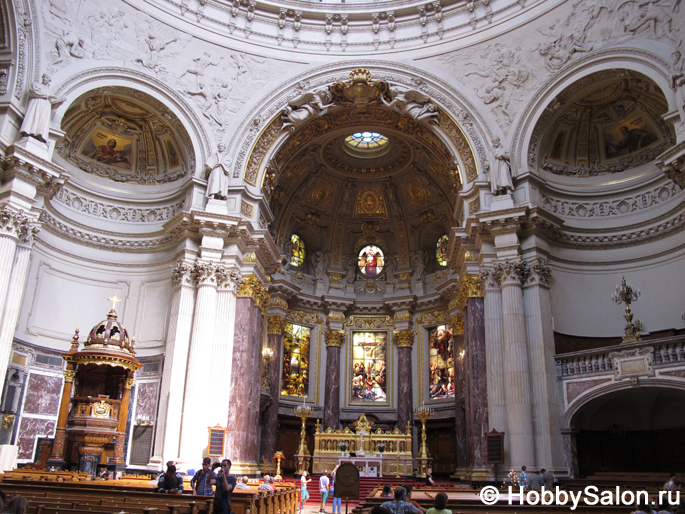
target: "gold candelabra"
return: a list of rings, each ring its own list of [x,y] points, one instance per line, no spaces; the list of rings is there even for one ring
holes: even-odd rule
[[[612,295],[612,300],[619,305],[625,303],[626,307],[624,317],[627,323],[624,329],[624,335],[622,339],[622,343],[632,343],[641,341],[640,332],[643,328],[640,320],[633,321],[633,315],[630,308],[630,304],[636,301],[640,295],[639,288],[635,288],[632,284],[626,282],[625,277],[622,277],[621,285],[617,284],[616,290]]]
[[[274,353],[273,349],[266,347],[262,351],[262,366],[261,387],[268,391],[270,388],[270,373],[269,371],[270,363],[273,357]]]
[[[422,423],[421,442],[419,450],[419,458],[429,459],[430,455],[428,451],[426,439],[426,421],[431,418],[432,418],[434,413],[432,408],[423,407],[415,409],[415,417],[419,419]]]
[[[295,409],[294,414],[302,420],[301,435],[300,446],[299,444],[298,453],[300,455],[309,455],[305,439],[306,435],[306,419],[313,414],[313,410],[310,408],[303,402],[302,406]]]
[[[275,477],[275,480],[282,480],[281,471],[281,467],[280,462],[282,461],[280,460],[284,458],[284,455],[282,451],[276,451],[273,458],[277,460],[277,468]]]

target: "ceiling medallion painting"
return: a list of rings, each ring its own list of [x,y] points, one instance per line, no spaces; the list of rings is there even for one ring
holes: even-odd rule
[[[115,96],[109,91],[95,91],[77,100],[65,114],[61,127],[67,134],[55,149],[61,157],[88,173],[119,182],[126,182],[142,184],[156,184],[177,180],[187,175],[184,147],[178,134],[172,127],[176,119],[163,118],[151,109],[127,98]],[[143,100],[148,98],[138,92],[130,91],[131,95]]]
[[[331,179],[321,178],[316,181],[306,199],[306,204],[323,212],[329,212],[334,204],[336,185]]]
[[[387,219],[388,215],[383,195],[381,191],[381,186],[370,186],[359,190],[354,214],[354,219],[363,218],[378,218]]]

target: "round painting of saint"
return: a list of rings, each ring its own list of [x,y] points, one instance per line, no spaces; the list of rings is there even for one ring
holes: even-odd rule
[[[377,277],[382,272],[384,265],[384,258],[382,250],[376,246],[368,245],[360,250],[358,264],[361,272],[368,277]]]

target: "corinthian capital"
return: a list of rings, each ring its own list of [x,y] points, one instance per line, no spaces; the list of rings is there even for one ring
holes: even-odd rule
[[[218,287],[222,289],[229,289],[235,291],[242,281],[242,276],[239,270],[222,265],[217,265],[215,271],[215,276]]]
[[[267,318],[268,323],[267,326],[267,333],[269,334],[282,335],[284,327],[286,322],[285,318],[275,315]]]
[[[19,231],[19,245],[30,248],[33,247],[35,240],[36,236],[41,229],[40,225],[36,223],[27,222],[23,223]]]
[[[26,226],[29,224],[29,220],[23,213],[9,209],[6,207],[0,211],[0,234],[12,236],[19,239]]]
[[[259,278],[254,275],[248,275],[250,276],[244,277],[237,290],[238,296],[245,297],[251,297],[258,306],[264,311],[268,306],[271,295],[269,294]]]
[[[414,331],[410,329],[406,329],[404,330],[398,330],[393,332],[393,339],[398,348],[406,347],[410,348],[413,346],[414,338]]]
[[[340,347],[345,339],[345,331],[341,331],[329,329],[328,328],[325,332],[326,347]]]
[[[192,285],[192,277],[193,267],[189,264],[182,261],[177,263],[172,272],[172,278],[174,287],[181,285]]]
[[[480,271],[478,279],[484,286],[486,292],[489,291],[496,291],[500,289],[501,271],[497,267],[492,269],[484,269]]]
[[[216,272],[217,271],[216,267],[213,263],[209,262],[205,263],[199,262],[195,264],[194,272],[198,285],[216,285],[217,281]]]
[[[494,269],[499,271],[501,276],[500,283],[503,287],[513,285],[522,285],[525,279],[527,272],[527,265],[525,261],[511,261],[507,259],[504,263],[499,263],[495,264]]]
[[[544,287],[549,287],[549,282],[551,274],[551,269],[546,260],[542,259],[536,259],[528,264],[527,268],[528,272],[526,278],[526,284],[537,285]]]

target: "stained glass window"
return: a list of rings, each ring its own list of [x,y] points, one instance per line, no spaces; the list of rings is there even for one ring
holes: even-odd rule
[[[447,266],[447,248],[449,239],[447,235],[443,235],[438,239],[436,247],[436,256],[439,266]]]
[[[305,246],[304,242],[298,235],[293,233],[291,237],[291,242],[295,245],[291,251],[290,265],[294,267],[299,267],[304,263],[305,257]]]
[[[386,361],[386,352],[387,332],[353,332],[352,337],[352,367],[352,401],[387,402]]]
[[[429,335],[429,364],[430,368],[429,379],[429,383],[430,399],[454,398],[455,394],[454,371],[453,344],[453,338],[452,327],[448,325],[441,325],[430,330]]]
[[[283,368],[281,390],[281,395],[298,396],[308,396],[310,344],[311,329],[307,327],[299,325],[287,323],[285,327],[283,361]]]
[[[360,250],[358,257],[358,265],[361,273],[370,278],[376,277],[382,272],[384,265],[384,255],[382,251],[378,246],[368,245]]]
[[[345,140],[346,144],[355,149],[362,150],[368,150],[380,148],[388,143],[388,138],[379,133],[373,132],[359,132],[348,136]]]

